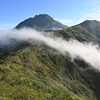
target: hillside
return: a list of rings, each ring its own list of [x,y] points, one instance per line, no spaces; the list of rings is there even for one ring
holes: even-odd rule
[[[99,83],[100,85],[100,75],[99,71],[90,68],[90,65],[81,60],[77,60],[77,58],[74,62],[70,57],[61,55],[57,50],[52,49],[44,44],[40,45],[41,46],[33,45],[31,44],[26,41],[27,42],[23,42],[15,47],[1,52],[0,55],[0,87],[1,85],[0,94],[0,99],[9,100],[14,100],[12,99],[19,100],[23,100],[27,99],[38,100],[99,100],[100,96],[99,94],[100,88]],[[75,39],[79,39],[77,37],[78,34],[72,36],[72,30],[79,29],[80,30],[79,26],[75,26],[79,28],[73,28],[73,27],[66,30],[59,31],[55,31],[52,35],[57,36],[61,35],[64,38],[68,39],[69,37],[65,35],[69,32],[69,36]],[[85,36],[84,34],[81,38],[85,41],[84,39],[86,39],[86,41],[93,41],[97,43],[98,39],[92,35],[87,38],[83,37]],[[63,34],[60,32],[64,31]],[[87,34],[91,34],[89,33],[87,32]]]
[[[100,96],[100,72],[92,67],[91,65],[82,60],[77,59],[73,60],[68,55],[63,55],[56,50],[49,47],[43,43],[38,44],[27,41],[22,41],[18,42],[18,41],[12,38],[11,42],[15,44],[8,45],[4,45],[4,49],[3,51],[1,47],[0,56],[0,100],[99,100]],[[51,32],[53,38],[54,37],[60,37],[66,40],[68,40],[71,38],[77,40],[81,42],[93,42],[94,44],[99,43],[100,43],[100,39],[95,35],[92,33],[82,25],[79,24],[71,27],[60,30],[49,31],[47,32]],[[40,19],[37,17],[43,16],[45,15],[38,15],[40,16],[35,16],[35,18],[31,18],[26,20],[25,21],[20,23],[16,28],[19,29],[26,26],[27,27],[34,28],[34,21],[32,20]],[[35,23],[36,25],[36,23],[40,25],[38,29],[43,31],[46,24],[42,24],[44,22],[43,19],[40,21]],[[48,19],[50,20],[54,20],[52,18],[47,15],[44,16]],[[51,24],[46,30],[54,28]],[[30,22],[31,22],[33,23],[31,25]],[[34,38],[32,41],[34,42]],[[41,22],[41,25],[40,24],[39,22]],[[28,22],[29,19],[29,23],[26,22]]]
[[[54,36],[61,37],[68,40],[68,39],[72,38],[73,39],[79,40],[79,41],[83,42],[87,41],[88,42],[98,43],[100,41],[99,38],[94,35],[87,30],[87,29],[80,25],[77,25],[70,27],[66,29],[54,31]]]
[[[49,30],[62,29],[69,27],[65,25],[64,25],[59,22],[54,20],[53,18],[46,14],[40,14],[38,15],[37,15],[33,18],[29,18],[25,20],[18,24],[15,28],[19,29],[25,27],[34,28],[32,29],[41,30]]]
[[[98,71],[92,70],[83,71],[84,67],[90,67],[82,61],[75,60],[77,61],[73,62],[69,57],[60,55],[56,51],[52,53],[49,52],[50,48],[46,49],[46,46],[41,46],[43,47],[39,48],[36,46],[30,45],[25,47],[24,45],[20,45],[20,46],[13,50],[10,50],[6,52],[0,53],[0,87],[1,85],[0,92],[0,98],[5,100],[9,100],[13,99],[20,100],[30,99],[35,100],[33,99],[42,100],[90,100],[96,100],[96,97],[100,98],[99,97],[100,85],[99,87],[100,81],[99,82],[100,74]]]
[[[81,24],[79,24],[88,30],[88,31],[100,39],[100,22],[95,20],[87,20],[83,22]]]

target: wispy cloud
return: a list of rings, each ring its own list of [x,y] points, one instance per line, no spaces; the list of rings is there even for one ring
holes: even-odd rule
[[[100,21],[100,10],[95,10],[97,11],[86,12],[82,12],[83,19],[89,19],[96,20]]]
[[[16,30],[16,29],[11,31],[7,34],[6,34],[4,38],[0,39],[0,40],[0,44],[2,42],[2,43],[7,42],[8,44],[7,38],[9,41],[9,38],[12,38],[20,40],[29,40],[33,39],[36,44],[44,43],[48,46],[58,51],[60,51],[58,52],[64,55],[68,55],[69,53],[69,56],[73,59],[75,58],[82,59],[86,62],[93,66],[95,68],[99,70],[100,70],[100,47],[97,45],[95,45],[91,43],[86,43],[85,41],[85,43],[77,41],[78,40],[72,40],[66,41],[60,38],[55,38],[50,36],[50,34],[45,36],[44,32],[39,32],[35,30],[27,28],[22,28],[24,29]],[[4,42],[1,41],[2,39]]]
[[[79,18],[76,22],[75,20],[73,24],[74,25],[78,24],[86,20],[95,20],[100,21],[100,10],[98,10],[96,11],[84,12],[81,13],[81,15],[80,20]]]
[[[87,8],[87,10],[83,11],[81,14],[81,18],[79,19],[86,19],[99,20],[100,22],[100,1],[98,0],[91,0],[91,2],[83,6]]]
[[[73,24],[73,20],[65,18],[56,18],[56,20],[57,20],[63,24],[66,25],[71,26]]]

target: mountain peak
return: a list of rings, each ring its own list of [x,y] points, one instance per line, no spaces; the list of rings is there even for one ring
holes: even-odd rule
[[[87,23],[85,24],[94,23],[100,23],[99,21],[95,20],[85,20],[85,21],[80,24],[82,24]]]
[[[88,30],[88,32],[92,33],[94,35],[99,38],[100,38],[100,22],[96,20],[87,20],[79,24]]]
[[[39,18],[46,20],[47,19],[52,21],[53,20],[54,20],[52,17],[47,14],[38,14],[40,15],[35,15],[34,19],[41,19]]]
[[[47,14],[38,14],[40,15],[35,15],[35,16],[33,19],[32,17],[25,20],[17,25],[16,28],[19,29],[25,27],[31,28],[39,30],[49,30],[60,29],[67,28],[67,26],[62,24],[59,22],[53,19],[52,17]]]
[[[40,15],[35,15],[34,19],[35,18],[38,17],[48,17],[53,18],[47,14],[38,14]]]

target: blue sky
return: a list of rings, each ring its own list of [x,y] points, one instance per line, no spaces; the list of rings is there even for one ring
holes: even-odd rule
[[[55,19],[69,26],[74,25],[88,19],[93,19],[100,20],[100,0],[0,0],[0,33],[5,31],[9,31],[7,30],[10,29],[14,27],[20,22],[27,18],[32,17],[33,17],[37,14],[44,14],[42,13],[48,14],[54,18]]]

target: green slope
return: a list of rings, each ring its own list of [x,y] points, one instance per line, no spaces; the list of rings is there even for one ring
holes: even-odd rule
[[[83,61],[75,59],[75,61],[71,60],[68,56],[64,56],[57,52],[57,51],[50,48],[45,45],[39,46],[29,44],[25,43],[22,43],[12,49],[7,50],[2,52],[0,52],[0,99],[3,100],[99,100],[100,97],[99,92],[100,94],[100,72],[94,69],[90,69],[90,65],[87,64]],[[89,32],[83,27],[79,25],[77,25],[67,29],[56,31],[53,32],[53,36],[61,37],[65,39],[67,39],[71,38],[76,39],[80,41],[85,41],[92,42],[96,43],[99,42],[99,39]]]
[[[95,84],[93,82],[93,78],[89,75],[91,75],[91,71],[90,73],[82,71],[80,67],[81,67],[82,64],[79,64],[78,61],[74,62],[69,58],[70,57],[60,55],[55,51],[57,53],[51,53],[44,49],[39,49],[38,47],[30,45],[25,48],[23,48],[16,50],[12,50],[13,51],[13,55],[9,54],[11,53],[11,50],[7,52],[1,53],[0,63],[0,98],[4,99],[5,100],[9,100],[13,99],[18,100],[96,100],[96,97],[94,93]],[[93,71],[96,75],[97,72],[93,70]],[[88,81],[87,79],[88,77]]]
[[[70,39],[68,38],[76,39],[82,42],[84,41],[96,43],[100,41],[99,38],[94,35],[87,30],[86,31],[86,27],[85,29],[84,27],[80,25],[75,25],[77,26],[73,26],[66,29],[55,31],[55,36],[62,37],[65,39]]]
[[[95,20],[87,20],[79,24],[85,28],[94,35],[100,39],[100,22]]]

